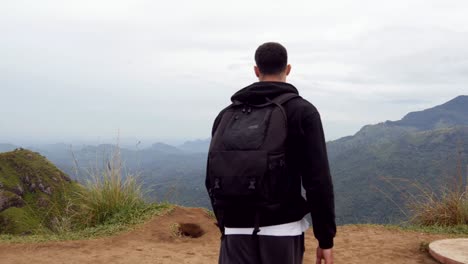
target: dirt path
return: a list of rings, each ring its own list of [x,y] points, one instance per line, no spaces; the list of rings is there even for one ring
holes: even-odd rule
[[[63,263],[142,263],[163,264],[170,263],[213,264],[217,263],[219,240],[219,234],[213,220],[208,217],[203,209],[192,208],[177,208],[168,215],[157,217],[131,232],[112,237],[86,241],[77,241],[34,244],[0,244],[0,263],[50,264]],[[343,226],[338,228],[338,234],[335,241],[335,263],[375,263],[380,264],[393,263],[403,263],[407,264],[418,263],[435,263],[428,254],[419,250],[421,242],[427,242],[437,239],[447,237],[443,235],[433,235],[395,230],[391,230],[377,226]],[[197,223],[205,230],[205,234],[199,238],[176,237],[172,234],[171,227],[176,223],[189,223]],[[305,263],[314,263],[314,250],[317,245],[310,229],[307,234]]]

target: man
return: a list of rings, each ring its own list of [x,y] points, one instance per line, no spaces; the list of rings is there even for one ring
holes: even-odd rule
[[[291,70],[291,66],[287,61],[287,51],[280,43],[268,42],[259,46],[255,53],[256,65],[253,70],[259,81],[240,90],[231,97],[233,104],[220,113],[214,123],[208,163],[206,185],[222,235],[219,264],[248,264],[252,263],[275,264],[295,264],[302,263],[304,251],[304,232],[309,226],[305,216],[311,212],[314,234],[319,244],[316,250],[316,263],[333,264],[332,250],[334,237],[336,232],[333,187],[329,167],[323,130],[319,113],[312,104],[298,96],[297,88],[285,81]],[[275,148],[284,152],[284,160],[274,160],[273,151],[262,150],[267,144],[263,141],[270,141],[268,144],[276,144]],[[229,198],[237,201],[237,207],[225,202]],[[278,177],[273,183],[269,183],[267,177]],[[301,183],[306,193],[306,200],[301,194]],[[257,197],[264,197],[262,201],[252,202],[247,199],[261,199]],[[282,169],[280,177],[275,174],[278,168]],[[286,134],[284,144],[281,138],[282,134]],[[273,190],[280,194],[273,197]],[[265,170],[263,167],[265,162],[269,162]],[[245,190],[241,189],[235,186],[245,186]],[[262,153],[269,153],[265,159]],[[279,201],[274,206],[272,200]],[[281,133],[281,126],[286,131]],[[281,125],[283,118],[285,125]]]

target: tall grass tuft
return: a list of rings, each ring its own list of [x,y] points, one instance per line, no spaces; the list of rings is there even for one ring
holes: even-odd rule
[[[137,181],[137,175],[131,174],[124,172],[119,146],[116,146],[111,156],[104,168],[100,170],[96,169],[91,174],[91,179],[87,181],[85,190],[79,196],[81,207],[79,216],[80,222],[86,226],[94,226],[102,224],[108,224],[126,219],[132,216],[135,212],[143,210],[146,205],[143,199],[143,195],[141,185]]]
[[[425,226],[445,226],[468,225],[468,204],[467,193],[455,190],[445,189],[440,195],[433,192],[424,191],[421,195],[413,197],[408,203],[408,207],[412,214],[412,218],[409,220],[414,224]]]
[[[424,188],[420,185],[415,185],[420,192],[420,195],[412,195],[408,202],[408,207],[412,214],[410,221],[414,224],[422,226],[446,226],[468,225],[468,188],[466,188],[463,179],[463,166],[461,156],[461,150],[458,149],[457,171],[451,182],[447,182],[438,194],[429,188]]]

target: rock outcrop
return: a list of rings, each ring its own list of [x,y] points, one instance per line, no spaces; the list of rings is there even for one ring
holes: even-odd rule
[[[8,191],[2,190],[0,190],[0,212],[1,212],[11,207],[20,207],[24,206],[24,200],[19,196],[14,193]]]

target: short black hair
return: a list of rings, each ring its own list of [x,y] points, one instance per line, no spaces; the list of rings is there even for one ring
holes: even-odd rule
[[[263,44],[258,47],[255,53],[255,59],[257,66],[262,74],[278,74],[285,70],[287,63],[287,51],[285,47],[278,43],[274,42],[268,42]]]

